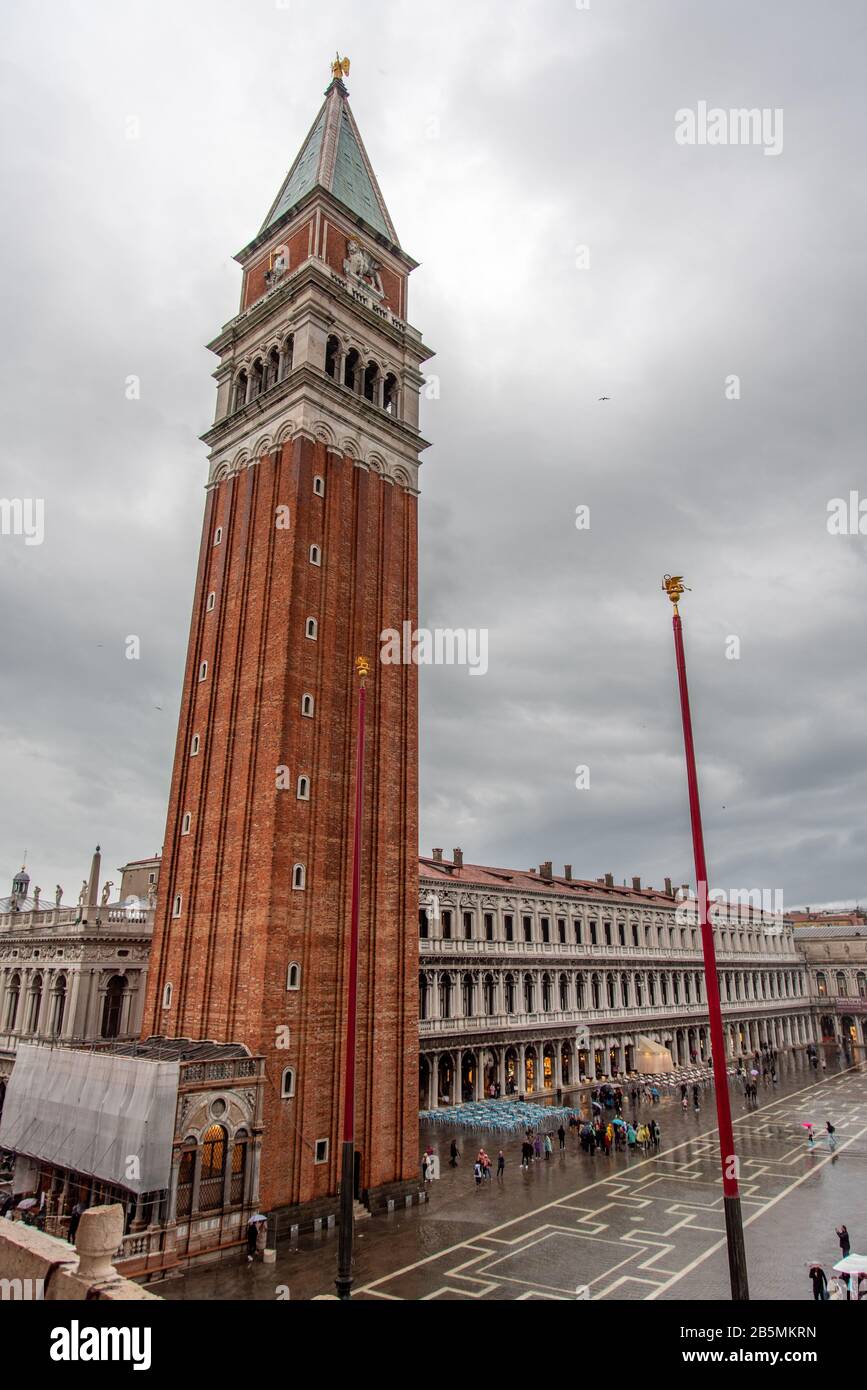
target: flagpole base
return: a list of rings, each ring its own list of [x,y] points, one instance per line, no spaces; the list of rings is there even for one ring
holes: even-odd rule
[[[740,1196],[724,1196],[724,1206],[731,1289],[732,1301],[750,1301],[740,1198]]]
[[[335,1282],[338,1298],[343,1301],[351,1299],[353,1242],[354,1230],[354,1138],[343,1142],[340,1193],[338,1262],[338,1273]]]

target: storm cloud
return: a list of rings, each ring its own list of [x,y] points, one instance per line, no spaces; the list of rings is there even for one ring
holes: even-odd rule
[[[24,854],[46,897],[59,880],[71,901],[98,839],[110,868],[158,849],[162,839],[206,478],[203,433],[214,415],[213,358],[203,346],[237,310],[241,271],[231,258],[255,234],[318,108],[335,47],[351,56],[351,103],[403,246],[422,263],[411,279],[409,317],[436,351],[422,415],[421,624],[488,631],[488,672],[478,680],[457,666],[421,667],[421,846],[462,846],[466,861],[525,868],[549,859],[583,877],[694,878],[665,571],[687,577],[683,608],[711,880],[722,887],[781,887],[788,906],[865,898],[865,536],[828,533],[828,501],[867,491],[865,463],[865,16],[858,3],[693,3],[520,0],[352,3],[348,0],[12,3],[6,5],[2,78],[2,496],[44,499],[44,544],[0,535],[2,590],[0,873],[10,878]],[[687,144],[676,139],[676,112],[712,108],[782,112],[784,141],[772,159],[759,143]],[[128,637],[140,638],[140,660],[126,659]]]

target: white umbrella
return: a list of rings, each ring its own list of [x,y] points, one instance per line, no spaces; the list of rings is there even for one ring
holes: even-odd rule
[[[850,1254],[842,1259],[833,1266],[834,1271],[848,1275],[862,1274],[867,1274],[867,1257],[856,1254]]]

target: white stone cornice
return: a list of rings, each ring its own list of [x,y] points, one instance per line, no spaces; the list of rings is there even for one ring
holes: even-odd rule
[[[324,443],[329,451],[353,459],[356,464],[417,495],[419,461],[409,449],[394,449],[392,440],[364,427],[347,411],[331,411],[325,402],[304,395],[285,397],[270,411],[254,421],[238,422],[246,427],[233,430],[213,450],[210,463],[208,487],[254,463],[289,440],[297,437]]]

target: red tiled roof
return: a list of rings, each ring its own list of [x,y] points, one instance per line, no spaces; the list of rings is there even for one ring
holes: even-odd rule
[[[548,879],[535,872],[467,864],[458,869],[451,861],[436,861],[430,858],[419,857],[419,873],[426,878],[440,878],[444,881],[512,889],[517,892],[539,891],[560,896],[568,894],[585,897],[591,895],[595,897],[606,896],[620,900],[630,900],[645,903],[661,902],[669,905],[675,900],[660,889],[649,888],[635,889],[616,884],[612,886],[594,881],[562,878],[556,875]]]

